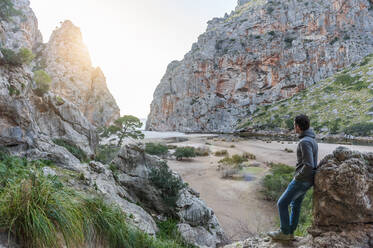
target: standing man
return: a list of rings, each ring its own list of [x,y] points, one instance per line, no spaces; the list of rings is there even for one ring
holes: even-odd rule
[[[280,230],[267,233],[273,240],[294,240],[294,232],[296,229],[298,224],[302,202],[306,193],[314,184],[314,177],[317,166],[318,158],[318,146],[315,140],[315,134],[311,128],[310,130],[310,119],[305,115],[300,115],[295,118],[294,125],[295,132],[297,133],[300,140],[297,149],[297,163],[294,177],[283,194],[281,196],[277,203],[280,217]],[[290,220],[289,217],[288,206],[290,205],[291,209]]]

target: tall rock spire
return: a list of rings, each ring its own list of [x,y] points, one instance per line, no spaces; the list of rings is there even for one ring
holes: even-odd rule
[[[96,68],[92,67],[91,60],[88,50],[82,39],[82,34],[79,28],[74,25],[71,21],[67,20],[62,23],[60,28],[56,29],[52,34],[43,52],[43,64],[46,65],[45,69],[52,78],[52,91],[67,99],[76,105],[94,126],[107,126],[121,114],[115,100],[107,88],[105,76],[101,70]]]

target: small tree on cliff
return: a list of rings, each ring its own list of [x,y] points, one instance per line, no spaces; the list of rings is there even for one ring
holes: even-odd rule
[[[124,138],[127,137],[131,137],[135,139],[144,139],[144,134],[137,128],[141,128],[142,124],[142,123],[137,117],[130,115],[125,115],[121,117],[114,121],[114,125],[109,126],[108,128],[104,130],[102,136],[106,137],[113,134],[117,136],[119,139],[117,145],[121,146]]]

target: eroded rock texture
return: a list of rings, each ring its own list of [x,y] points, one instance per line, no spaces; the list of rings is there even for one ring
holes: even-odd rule
[[[314,221],[315,225],[323,226],[334,225],[340,225],[358,223],[373,223],[373,153],[361,153],[357,151],[351,151],[346,148],[340,147],[334,151],[333,155],[326,156],[320,163],[320,167],[315,181],[316,185],[314,193],[314,210],[315,216]]]
[[[373,52],[373,4],[367,0],[329,0],[304,1],[290,0],[283,1],[265,0],[240,0],[235,11],[223,18],[215,18],[209,22],[206,32],[200,36],[182,61],[174,61],[169,64],[165,75],[155,90],[146,126],[147,130],[171,130],[195,132],[229,132],[234,130],[237,122],[254,112],[259,105],[290,97],[295,93],[333,74],[338,70]]]
[[[293,242],[273,242],[268,238],[258,237],[250,238],[245,241],[226,246],[226,248],[241,248],[245,247],[250,248],[258,247],[273,248],[288,248],[292,247],[315,248],[368,248],[373,247],[373,223],[372,219],[373,215],[372,203],[373,197],[373,153],[361,153],[357,151],[352,151],[345,147],[339,147],[331,154],[326,156],[320,161],[318,170],[315,179],[313,208],[314,221],[312,227],[308,230],[309,234],[306,238],[298,238]]]
[[[61,27],[55,30],[52,34],[49,41],[42,51],[43,55],[39,62],[41,67],[45,67],[46,72],[52,77],[52,91],[75,104],[88,120],[95,126],[107,126],[120,116],[120,111],[115,100],[109,91],[107,87],[105,76],[99,67],[93,69],[87,47],[83,43],[82,35],[79,28],[73,25],[72,21],[66,21],[61,24]]]
[[[92,159],[98,140],[95,126],[107,125],[119,115],[119,110],[106,86],[104,75],[100,69],[91,67],[89,55],[81,39],[81,32],[70,22],[64,22],[60,28],[54,32],[49,43],[45,45],[41,44],[41,37],[37,27],[37,21],[27,1],[13,1],[15,9],[23,14],[12,16],[7,19],[0,19],[0,45],[17,53],[19,48],[26,47],[39,55],[31,64],[12,64],[0,53],[0,150],[7,149],[11,154],[31,159],[45,159],[53,161],[57,167],[43,169],[45,174],[64,176],[68,185],[88,194],[105,196],[106,201],[116,203],[128,216],[128,221],[150,235],[155,235],[158,230],[154,217],[159,216],[165,217],[171,214],[180,220],[179,229],[183,237],[189,242],[201,247],[215,247],[222,242],[224,234],[213,211],[205,205],[196,192],[187,187],[176,197],[177,204],[172,206],[166,204],[162,199],[161,190],[154,185],[149,178],[150,169],[157,167],[161,161],[158,157],[145,154],[143,145],[129,144],[123,146],[110,166],[96,161],[92,161],[83,163],[65,148],[55,144],[54,139],[60,139],[83,150]],[[44,94],[35,94],[36,84],[33,78],[33,70],[46,70],[53,79],[52,88]],[[0,247],[15,247],[6,243],[0,231]]]
[[[117,177],[117,183],[126,189],[130,198],[134,202],[141,202],[141,204],[147,211],[156,215],[170,216],[171,215],[176,216],[179,220],[178,228],[183,238],[189,242],[200,247],[215,247],[224,242],[225,236],[216,216],[211,208],[207,207],[205,203],[199,198],[199,194],[189,187],[182,189],[176,202],[176,207],[171,207],[163,201],[160,189],[153,185],[149,177],[152,168],[156,168],[160,165],[161,161],[158,157],[145,154],[143,145],[131,144],[123,146],[117,157],[112,161],[119,170]],[[176,173],[175,176],[180,177]]]
[[[3,55],[0,55],[0,145],[9,147],[14,152],[32,158],[41,158],[50,159],[67,167],[73,167],[78,160],[68,152],[65,148],[55,145],[51,140],[55,138],[62,138],[71,143],[75,143],[89,155],[92,154],[97,143],[97,136],[92,125],[87,120],[75,105],[67,101],[58,101],[57,96],[51,92],[47,93],[42,97],[37,96],[33,90],[36,86],[33,80],[33,74],[32,69],[36,63],[17,65],[9,64]],[[11,50],[16,53],[22,48],[26,48],[35,51],[39,49],[41,45],[42,38],[37,26],[37,20],[29,5],[29,1],[12,1],[14,9],[16,9],[18,14],[0,19],[0,40],[3,48]]]

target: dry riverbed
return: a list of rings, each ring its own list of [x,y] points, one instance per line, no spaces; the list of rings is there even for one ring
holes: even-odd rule
[[[212,153],[205,157],[198,157],[188,160],[183,161],[169,160],[168,163],[171,169],[179,173],[183,179],[194,189],[201,194],[200,198],[206,202],[208,206],[213,209],[229,238],[233,240],[241,240],[248,237],[252,233],[263,232],[275,228],[276,224],[277,209],[275,204],[262,199],[260,192],[260,186],[261,180],[269,170],[265,163],[270,161],[275,162],[279,162],[294,166],[296,162],[296,152],[297,142],[281,142],[273,141],[269,143],[259,140],[251,140],[234,138],[234,141],[223,141],[228,139],[224,139],[211,136],[201,135],[189,135],[187,141],[181,142],[167,143],[180,146],[209,147]],[[255,162],[261,165],[257,168],[252,168],[246,169],[245,173],[250,176],[250,180],[239,180],[221,179],[220,174],[216,169],[218,162],[222,157],[216,157],[213,153],[224,149],[228,150],[229,155],[240,154],[244,152],[248,152],[256,155],[256,161],[250,160],[250,162]],[[331,144],[319,143],[319,160],[331,152],[340,145],[336,144]],[[354,150],[365,151],[373,151],[373,147],[343,145]],[[145,142],[166,141],[163,139],[149,139]],[[291,153],[285,151],[285,147],[294,151]]]

